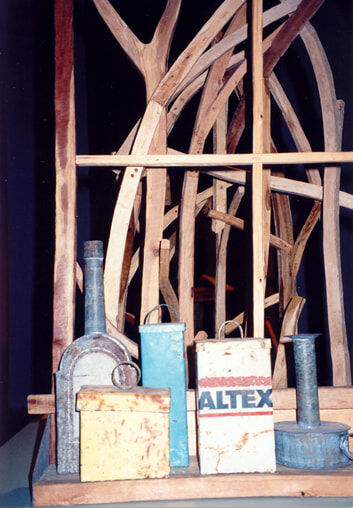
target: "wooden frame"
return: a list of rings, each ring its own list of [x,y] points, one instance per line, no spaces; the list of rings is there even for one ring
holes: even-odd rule
[[[145,45],[136,37],[107,0],[93,0],[100,14],[118,42],[144,77],[147,97],[146,111],[116,155],[76,155],[74,106],[72,0],[55,0],[56,51],[56,229],[53,355],[53,373],[57,368],[63,351],[73,339],[75,281],[79,282],[81,273],[76,261],[76,166],[126,167],[112,221],[105,268],[105,293],[108,332],[123,340],[134,356],[138,356],[137,346],[123,335],[124,316],[117,316],[117,309],[125,309],[127,286],[138,266],[138,255],[132,252],[133,231],[136,227],[141,200],[139,189],[142,175],[147,174],[146,237],[144,243],[140,318],[142,322],[148,310],[157,303],[159,288],[165,300],[177,307],[187,325],[186,343],[189,347],[194,342],[193,303],[193,277],[195,216],[213,192],[219,193],[219,182],[245,183],[245,171],[226,171],[224,166],[250,166],[252,175],[253,333],[257,336],[264,336],[264,308],[279,302],[283,318],[276,374],[277,386],[286,386],[286,378],[283,336],[295,330],[304,300],[296,294],[295,278],[307,240],[321,213],[321,203],[324,199],[324,249],[327,266],[332,258],[339,267],[338,211],[341,205],[353,210],[353,196],[339,190],[339,163],[353,162],[353,152],[339,152],[343,111],[342,104],[336,100],[331,72],[315,32],[308,22],[324,0],[285,0],[263,14],[262,0],[252,0],[252,26],[253,140],[252,153],[202,153],[209,130],[216,124],[217,152],[224,152],[227,145],[234,151],[245,125],[245,97],[242,93],[242,80],[247,68],[244,52],[233,55],[233,47],[246,39],[246,10],[242,0],[225,0],[168,71],[167,60],[172,36],[182,0],[168,0],[151,42]],[[75,477],[58,477],[53,470],[55,437],[53,424],[50,437],[43,439],[33,487],[34,505],[74,504],[202,497],[220,497],[304,495],[338,496],[337,485],[342,496],[353,496],[353,467],[315,474],[281,468],[275,474],[248,475],[222,475],[203,477],[198,474],[195,457],[190,468],[163,480],[152,480],[83,484]],[[308,51],[318,83],[324,118],[325,152],[313,152],[292,107],[273,72],[274,65],[299,33]],[[334,385],[346,385],[351,383],[342,298],[341,274],[326,268],[327,287],[334,308],[329,317],[334,365]],[[203,86],[203,91],[188,154],[177,153],[167,147],[167,136],[185,104]],[[270,233],[270,192],[295,193],[315,200],[312,211],[295,242],[290,231],[290,209],[284,199],[274,197],[276,236]],[[353,388],[320,389],[322,417],[353,424]],[[295,153],[276,153],[270,131],[270,94],[276,101],[290,129],[299,151]],[[219,222],[242,227],[241,219],[234,216],[244,191],[239,189],[228,210],[209,210],[209,216],[217,220],[218,256],[225,253],[230,228],[221,228]],[[307,169],[309,183],[292,181],[280,175],[271,176],[263,170],[264,165],[285,164],[326,164],[323,184],[317,169]],[[164,215],[166,172],[167,167],[186,169],[181,203]],[[265,299],[266,271],[270,243],[278,248],[280,279],[286,289]],[[175,250],[175,238],[163,239],[163,230],[180,214],[178,296],[169,281],[169,262]],[[294,391],[274,392],[275,418],[295,418]],[[224,124],[225,105],[234,88],[241,97],[232,121],[233,137]],[[53,413],[53,396],[29,397],[30,413]],[[221,304],[216,321],[224,314],[225,266],[217,274],[216,291]],[[189,421],[192,450],[196,454],[194,393],[189,395]],[[197,194],[198,178],[203,171],[215,178],[213,190]],[[262,32],[263,27],[292,13],[290,17],[263,41]],[[219,32],[229,20],[229,24],[223,39]],[[219,42],[206,51],[215,37],[221,37]],[[231,324],[225,327],[226,335],[234,329]],[[244,321],[244,312],[235,318]],[[283,216],[280,220],[278,209],[282,207]]]

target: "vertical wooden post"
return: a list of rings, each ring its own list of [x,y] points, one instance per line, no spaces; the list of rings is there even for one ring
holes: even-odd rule
[[[73,0],[55,0],[55,154],[56,178],[55,207],[55,246],[54,279],[53,341],[53,356],[52,363],[53,373],[57,370],[61,355],[73,339],[75,303],[75,274],[76,252],[76,167],[75,163],[76,151],[75,128],[74,84],[73,27]]]
[[[263,167],[261,163],[254,163],[252,173],[252,229],[253,263],[253,333],[254,337],[264,337],[264,269],[263,246],[263,180],[262,173]],[[262,42],[262,12],[263,4],[262,0],[252,0],[252,72],[253,94],[253,153],[263,153],[263,120],[264,116],[263,93],[263,65]]]
[[[55,202],[55,248],[54,271],[53,320],[52,373],[56,372],[62,355],[67,346],[72,342],[74,331],[75,295],[76,237],[76,166],[75,162],[76,152],[75,126],[74,87],[73,23],[73,0],[55,0],[55,152],[56,181]],[[55,419],[51,418],[51,425],[50,462],[55,462]]]
[[[220,249],[222,236],[225,230],[225,223],[214,219],[212,221],[212,230],[216,235],[216,268],[215,301],[215,329],[214,336],[217,337],[217,332],[226,319],[226,249],[223,256],[219,257],[217,255]],[[224,104],[213,128],[213,149],[214,153],[226,153],[227,149],[226,144],[228,108],[228,101]],[[227,189],[223,182],[218,179],[214,178],[213,183],[213,208],[218,211],[227,213]]]

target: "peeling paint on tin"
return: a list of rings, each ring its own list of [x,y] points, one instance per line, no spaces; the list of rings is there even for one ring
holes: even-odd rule
[[[162,478],[170,474],[169,455],[169,411],[165,411],[166,407],[170,408],[170,395],[169,390],[137,387],[130,391],[128,397],[125,392],[114,387],[104,387],[100,395],[99,390],[103,387],[85,387],[79,393],[77,399],[77,406],[81,412],[81,481],[95,481],[129,479]],[[112,402],[117,410],[98,410],[101,395],[102,399],[101,408],[105,408],[108,394],[109,396],[109,409]],[[87,401],[91,404],[93,400],[89,396],[94,392],[97,410],[92,410],[92,404],[89,411],[85,405]],[[130,403],[134,397],[135,404]]]
[[[231,473],[240,472],[275,472],[275,459],[271,378],[270,349],[267,339],[257,339],[227,340],[207,340],[197,341],[198,409],[198,442],[201,474]]]

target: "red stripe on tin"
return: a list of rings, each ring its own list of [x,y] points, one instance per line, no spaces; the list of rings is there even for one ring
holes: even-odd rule
[[[246,386],[271,386],[271,377],[259,376],[239,376],[237,377],[231,376],[227,377],[207,377],[199,379],[198,383],[200,387],[213,387]]]
[[[273,411],[262,411],[260,412],[248,412],[228,413],[213,413],[199,414],[200,417],[218,417],[239,416],[256,416],[273,415]]]

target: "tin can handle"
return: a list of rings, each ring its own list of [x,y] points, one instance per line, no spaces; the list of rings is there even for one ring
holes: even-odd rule
[[[178,322],[180,322],[180,318],[178,313],[174,307],[168,304],[159,304],[151,309],[151,310],[147,315],[145,319],[145,324],[149,324],[150,316],[152,312],[158,309],[163,306],[167,307],[173,310],[177,318]]]
[[[348,438],[352,436],[353,436],[353,435],[352,433],[346,434],[340,438],[340,448],[344,455],[352,461],[353,461],[353,454],[350,452],[349,447],[349,443]]]
[[[117,365],[112,372],[112,381],[114,385],[120,389],[125,390],[129,390],[138,385],[139,382],[141,378],[141,371],[138,365],[134,362],[126,360],[127,361],[120,361]],[[131,366],[136,370],[137,374],[136,381],[130,385],[122,384],[119,379],[120,377],[119,372],[119,368],[123,365],[127,365]]]
[[[236,326],[240,331],[240,336],[242,340],[244,338],[243,329],[242,327],[237,321],[233,320],[227,320],[221,325],[218,331],[217,337],[219,340],[220,336],[220,333],[223,327],[228,323],[234,323]]]

